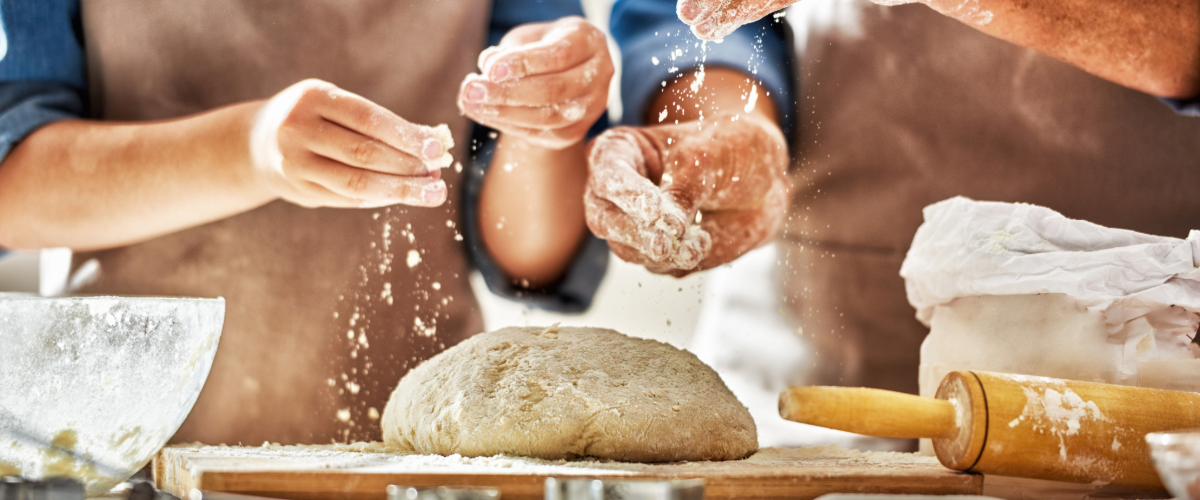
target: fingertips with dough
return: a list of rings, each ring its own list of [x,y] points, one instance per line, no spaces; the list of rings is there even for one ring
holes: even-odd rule
[[[640,230],[637,236],[641,243],[639,249],[648,257],[653,261],[658,262],[665,261],[670,256],[673,244],[671,236],[666,232],[656,228],[648,227]]]
[[[616,129],[606,132],[593,141],[589,155],[589,166],[590,172],[589,185],[599,197],[609,200],[630,215],[646,222],[656,221],[661,217],[663,204],[661,194],[657,187],[643,174],[645,161],[641,148],[636,139],[626,131]]]
[[[712,247],[712,242],[710,234],[697,225],[691,225],[687,230],[680,243],[673,260],[677,268],[684,270],[689,270],[698,267],[711,251]]]
[[[682,238],[689,225],[694,219],[695,207],[682,205],[677,198],[670,193],[667,193],[661,197],[662,202],[662,206],[660,210],[661,216],[660,220],[662,225],[674,238]]]
[[[609,241],[611,244],[618,243],[635,250],[643,257],[638,262],[671,263],[672,255],[677,246],[678,237],[657,223],[647,223],[630,216],[610,201],[596,197],[590,190],[585,193],[586,220],[589,228],[596,236]]]
[[[429,136],[422,141],[422,156],[430,171],[435,171],[449,167],[454,162],[451,152],[455,145],[450,129],[446,124],[440,124],[435,127],[426,127]]]

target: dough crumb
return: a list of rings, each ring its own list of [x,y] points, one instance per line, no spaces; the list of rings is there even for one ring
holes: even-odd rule
[[[541,337],[549,339],[558,339],[559,327],[560,323],[554,323],[554,324],[542,331],[540,334]]]

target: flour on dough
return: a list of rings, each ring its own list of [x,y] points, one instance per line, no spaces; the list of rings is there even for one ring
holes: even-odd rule
[[[382,417],[384,440],[389,446],[417,453],[473,457],[506,454],[551,459],[587,457],[638,462],[728,460],[745,458],[757,450],[756,427],[749,413],[711,369],[692,354],[657,341],[633,338],[605,328],[555,327],[512,327],[476,336],[428,360],[405,376],[391,395]]]

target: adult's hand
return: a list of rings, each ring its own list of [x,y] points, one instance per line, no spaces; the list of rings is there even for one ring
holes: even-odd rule
[[[798,2],[800,0],[678,0],[677,11],[679,19],[691,26],[693,32],[700,38],[706,40],[719,40],[730,34],[742,25],[754,22],[777,10]]]
[[[623,127],[611,129],[594,140],[589,153],[589,181],[584,199],[588,225],[596,236],[609,240],[612,251],[625,261],[643,265],[652,272],[679,276],[721,265],[768,241],[779,229],[786,211],[788,192],[786,177],[788,155],[784,137],[776,124],[757,115],[719,113],[703,121],[641,128]]]
[[[774,12],[799,2],[801,0],[677,0],[677,14],[680,20],[689,25],[696,36],[704,40],[721,40],[743,25],[755,22]],[[871,0],[877,4],[892,5],[920,2],[924,0]],[[962,4],[961,0],[954,0]]]
[[[605,38],[601,31],[580,17],[572,16],[549,22],[525,24],[511,30],[497,46],[486,49],[479,57],[480,74],[471,74],[462,82],[458,102],[461,111],[475,121],[527,140],[532,144],[552,149],[562,149],[581,141],[590,127],[606,110],[609,85],[614,69]]]
[[[453,141],[445,125],[436,128],[411,123],[375,103],[320,80],[305,80],[289,87],[267,101],[256,115],[250,134],[250,147],[255,178],[276,196],[306,207],[374,207],[398,204],[437,206],[446,200],[447,188],[439,172],[453,161],[449,154]]]

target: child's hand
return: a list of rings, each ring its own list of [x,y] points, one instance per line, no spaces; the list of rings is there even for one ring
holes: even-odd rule
[[[554,22],[525,24],[510,31],[497,46],[486,49],[479,57],[480,74],[469,75],[461,86],[458,102],[461,111],[473,120],[506,133],[522,137],[537,145],[553,149],[561,149],[581,141],[590,127],[606,110],[609,85],[614,69],[604,35],[600,30],[578,17],[566,17]]]
[[[302,206],[363,208],[402,204],[418,206],[439,206],[447,199],[447,188],[439,173],[453,161],[448,151],[455,145],[445,125],[436,128],[411,123],[375,103],[320,80],[305,80],[289,87],[265,102],[255,118],[249,139],[254,178],[274,195]]]
[[[780,228],[787,209],[788,189],[786,174],[788,159],[785,137],[774,123],[751,114],[732,121],[730,114],[717,114],[698,131],[696,122],[648,127],[615,127],[596,138],[590,146],[588,183],[585,198],[586,221],[593,234],[608,240],[613,253],[627,262],[644,265],[651,272],[681,276],[727,263],[771,239]]]

